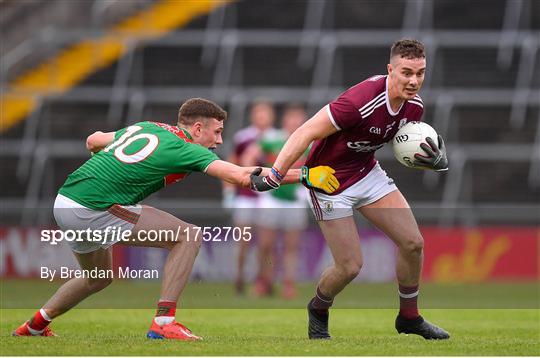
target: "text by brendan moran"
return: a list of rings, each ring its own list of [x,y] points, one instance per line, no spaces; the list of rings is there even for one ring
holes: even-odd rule
[[[97,267],[89,270],[83,269],[73,269],[63,266],[58,269],[52,269],[42,266],[40,269],[40,278],[51,281],[55,279],[87,278],[98,279],[102,278],[119,279],[155,279],[159,278],[159,271],[155,269],[132,269],[129,267],[119,267],[115,270],[111,269],[98,269]]]

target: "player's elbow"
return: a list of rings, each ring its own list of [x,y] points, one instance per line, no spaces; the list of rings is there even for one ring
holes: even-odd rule
[[[90,152],[95,152],[99,147],[98,143],[99,137],[103,132],[99,131],[96,132],[87,137],[86,142],[86,146],[87,150],[92,151]]]

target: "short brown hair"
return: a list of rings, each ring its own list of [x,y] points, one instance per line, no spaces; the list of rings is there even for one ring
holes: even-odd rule
[[[185,101],[180,107],[178,115],[178,123],[185,125],[192,125],[199,119],[210,118],[214,118],[219,121],[224,121],[227,117],[227,112],[214,102],[201,98],[192,98]]]
[[[423,43],[417,40],[413,39],[403,39],[394,43],[391,48],[390,55],[390,59],[398,55],[402,58],[413,59],[421,58],[425,58],[425,49]]]

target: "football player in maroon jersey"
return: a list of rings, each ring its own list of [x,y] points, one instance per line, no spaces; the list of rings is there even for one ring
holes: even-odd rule
[[[394,183],[380,166],[374,156],[375,151],[392,139],[400,127],[410,121],[420,121],[423,113],[423,103],[418,94],[424,80],[426,61],[423,43],[415,40],[406,39],[395,42],[391,48],[387,75],[374,76],[350,88],[322,109],[292,134],[278,156],[270,174],[265,177],[252,175],[252,189],[262,191],[275,189],[291,166],[313,141],[306,166],[328,165],[336,170],[335,176],[340,182],[340,188],[330,195],[313,189],[309,190],[310,204],[323,234],[334,258],[334,263],[323,272],[317,287],[316,294],[308,305],[309,321],[308,334],[311,339],[331,338],[328,332],[329,309],[336,295],[359,274],[363,262],[360,241],[353,215],[355,209],[388,236],[398,247],[397,265],[396,270],[399,287],[400,310],[395,323],[398,332],[417,334],[427,339],[446,339],[450,337],[446,331],[424,320],[417,310],[417,298],[423,259],[423,239],[409,205]],[[417,166],[438,171],[447,170],[448,164],[443,139],[439,136],[428,140],[421,145],[428,155],[415,155]]]

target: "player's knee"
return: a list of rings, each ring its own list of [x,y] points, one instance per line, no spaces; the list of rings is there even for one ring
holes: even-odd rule
[[[179,244],[182,241],[167,241],[162,244],[162,247],[170,251],[171,250],[175,247],[175,245]]]
[[[180,238],[178,240],[172,241],[167,242],[163,247],[171,251],[176,245],[181,244],[191,248],[198,253],[203,241],[199,228],[193,225],[189,225],[184,231],[184,235]]]
[[[361,270],[362,266],[362,260],[351,260],[346,262],[341,265],[340,270],[345,278],[350,281],[357,277]]]
[[[192,248],[198,252],[201,246],[203,241],[201,232],[200,228],[196,227],[197,226],[192,225],[189,230],[192,234],[192,235],[185,238],[186,243],[188,243]]]
[[[197,256],[200,250],[203,240],[199,239],[192,244],[193,245],[194,255]]]
[[[418,253],[418,254],[422,253],[424,246],[424,241],[422,235],[417,235],[419,236],[414,236],[406,240],[402,248],[406,251],[410,253]]]
[[[94,293],[98,292],[102,290],[111,284],[113,280],[112,278],[102,278],[98,279],[87,279],[87,288],[90,292]]]
[[[201,248],[203,240],[199,239],[195,242],[195,246],[197,250],[198,252],[200,248]]]

